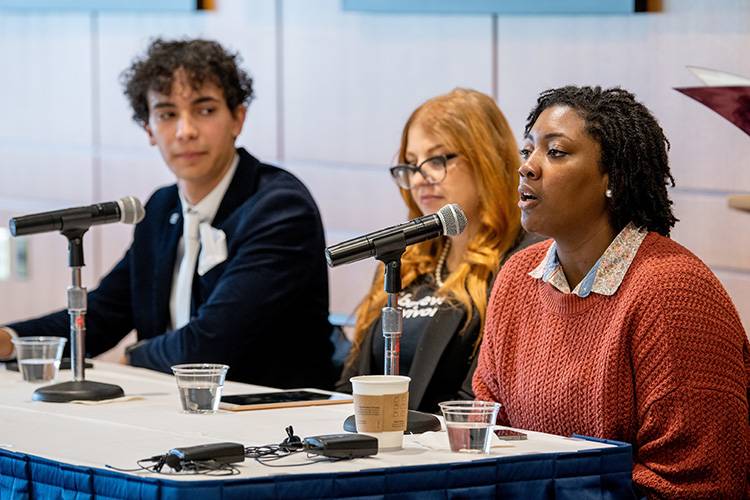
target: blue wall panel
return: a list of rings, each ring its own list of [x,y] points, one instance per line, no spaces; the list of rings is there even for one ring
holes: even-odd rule
[[[197,0],[74,0],[0,0],[0,9],[36,10],[53,11],[80,11],[85,10],[108,11],[153,11],[157,12],[166,11],[194,11],[197,7]]]
[[[474,0],[342,0],[344,10],[372,12],[397,13],[447,13],[454,14],[458,13],[475,14],[625,14],[645,10],[645,1],[634,0]]]

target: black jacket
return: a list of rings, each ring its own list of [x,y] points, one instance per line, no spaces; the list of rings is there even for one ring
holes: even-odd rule
[[[438,403],[443,401],[459,399],[474,399],[471,383],[478,357],[474,345],[479,334],[481,326],[478,314],[474,314],[470,323],[465,326],[466,310],[456,307],[441,307],[432,319],[427,330],[420,340],[408,374],[404,374],[411,378],[409,389],[409,409],[430,412],[439,412]],[[337,390],[350,393],[352,389],[349,380],[352,376],[373,374],[372,357],[372,335],[381,334],[381,323],[378,318],[369,328],[362,343],[356,360],[345,368],[336,386]],[[539,236],[522,231],[511,250],[504,256],[503,263],[514,253],[540,240]],[[488,285],[488,291],[493,286],[491,281]]]
[[[479,317],[475,314],[470,325],[459,335],[466,318],[466,310],[458,307],[440,307],[418,345],[408,375],[411,379],[409,386],[409,408],[415,410],[437,412],[439,402],[454,399],[472,399],[471,378],[476,357],[471,354],[480,331]],[[374,373],[372,362],[372,335],[381,335],[381,323],[379,319],[372,324],[363,340],[358,356],[353,364],[345,368],[337,385],[337,391],[351,392],[350,378],[354,376]]]

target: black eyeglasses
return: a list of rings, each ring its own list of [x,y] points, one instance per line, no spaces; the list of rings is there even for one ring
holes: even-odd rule
[[[402,164],[394,166],[390,168],[390,173],[396,183],[400,188],[407,189],[411,188],[413,179],[416,173],[420,173],[427,184],[439,184],[444,180],[447,174],[447,162],[460,155],[453,153],[431,157],[424,160],[418,165]]]

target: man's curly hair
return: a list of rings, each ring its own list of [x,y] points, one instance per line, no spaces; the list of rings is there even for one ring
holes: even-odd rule
[[[567,86],[541,92],[535,107],[528,116],[524,132],[527,136],[542,111],[550,107],[558,105],[573,108],[585,122],[587,131],[601,146],[601,168],[609,177],[609,187],[613,196],[608,199],[610,218],[614,228],[619,231],[631,221],[637,226],[669,236],[670,231],[677,221],[672,211],[672,201],[668,198],[667,183],[674,187],[674,179],[670,172],[667,152],[670,146],[662,129],[650,111],[629,92],[619,88],[612,88]]]
[[[133,119],[138,123],[145,126],[148,122],[149,114],[147,94],[150,90],[163,94],[170,94],[175,73],[179,69],[184,70],[193,89],[197,90],[207,81],[215,84],[223,90],[227,106],[233,113],[238,105],[249,104],[253,97],[252,80],[246,72],[239,67],[242,58],[236,53],[227,52],[218,42],[200,39],[182,40],[165,40],[158,38],[151,42],[144,56],[134,60],[131,66],[122,73],[120,78],[133,111]]]

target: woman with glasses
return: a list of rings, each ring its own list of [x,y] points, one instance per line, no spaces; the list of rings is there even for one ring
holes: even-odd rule
[[[674,184],[668,161],[668,141],[654,116],[630,92],[617,88],[568,87],[542,92],[526,123],[519,188],[523,228],[552,238],[516,255],[505,264],[493,289],[474,386],[477,398],[501,402],[500,424],[568,436],[574,433],[632,443],[633,449],[633,482],[648,498],[747,498],[750,493],[750,426],[748,422],[748,396],[750,377],[750,347],[734,305],[716,276],[696,256],[668,237],[676,221],[666,186]]]
[[[490,97],[472,90],[456,89],[450,93],[430,99],[414,111],[404,126],[397,164],[390,170],[408,209],[408,219],[436,212],[445,204],[456,203],[463,208],[469,223],[461,235],[431,240],[408,247],[402,258],[402,293],[398,302],[404,313],[404,330],[401,338],[400,373],[411,377],[409,403],[410,410],[437,411],[437,403],[447,400],[472,398],[471,383],[491,281],[505,258],[515,250],[531,241],[520,227],[517,186],[519,161],[516,142],[502,113]],[[366,374],[382,374],[384,369],[384,345],[380,315],[387,298],[383,288],[383,270],[380,266],[369,293],[357,309],[354,342],[338,386],[338,390],[351,391],[349,377]]]

